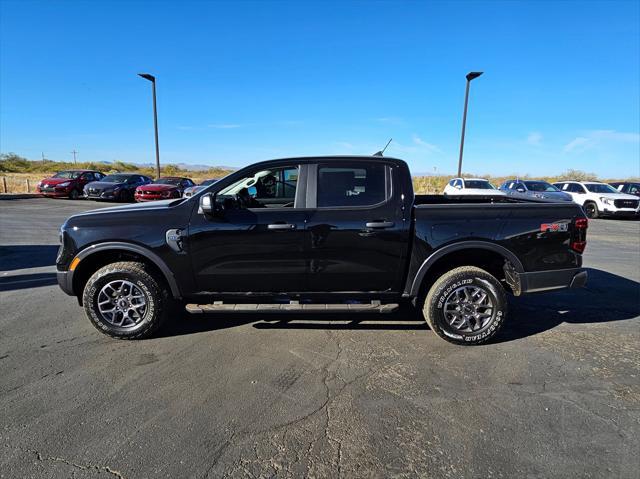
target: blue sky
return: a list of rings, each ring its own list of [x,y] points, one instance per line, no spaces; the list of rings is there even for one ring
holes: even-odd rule
[[[486,73],[472,83],[465,149],[465,171],[481,174],[556,174],[571,167],[595,172],[604,177],[640,176],[640,2],[480,2],[188,2],[40,2],[0,0],[0,150],[39,160],[42,151],[51,160],[68,160],[75,148],[81,160],[118,160],[149,163],[154,159],[150,85],[135,74],[147,71],[157,76],[161,161],[238,166],[273,157],[324,154],[371,154],[393,138],[387,153],[407,160],[415,172],[454,173],[456,169],[466,72],[479,69]]]

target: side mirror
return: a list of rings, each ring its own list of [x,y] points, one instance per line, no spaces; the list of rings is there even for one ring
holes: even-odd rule
[[[525,193],[525,189],[521,187],[518,187],[516,190],[521,193]]]
[[[199,208],[198,213],[210,216],[214,215],[215,211],[215,194],[208,193],[201,196],[199,202]]]
[[[462,189],[462,186],[458,184],[459,185],[455,185],[455,188],[460,189]]]

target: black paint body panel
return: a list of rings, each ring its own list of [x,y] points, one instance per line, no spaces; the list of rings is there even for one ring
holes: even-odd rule
[[[278,160],[257,164],[234,173],[197,193],[191,198],[109,208],[88,212],[69,218],[62,229],[63,244],[57,262],[58,271],[66,272],[74,256],[84,258],[106,243],[132,245],[152,262],[162,262],[161,269],[179,291],[175,296],[239,294],[246,295],[262,293],[266,295],[305,293],[357,295],[374,294],[387,297],[415,296],[416,286],[431,262],[448,252],[466,248],[491,250],[500,254],[513,265],[517,274],[581,268],[581,255],[571,249],[575,220],[584,217],[581,207],[572,203],[555,203],[508,199],[454,199],[438,196],[414,196],[408,167],[402,160],[374,157],[319,157]],[[304,197],[296,200],[301,207],[231,210],[222,217],[207,216],[198,212],[199,198],[204,194],[217,192],[241,178],[253,168],[300,164],[298,186]],[[385,202],[370,207],[348,208],[306,208],[315,203],[314,167],[318,162],[383,162],[388,169],[388,194]],[[182,252],[167,245],[166,234],[169,229],[180,229]],[[566,230],[541,232],[541,224],[566,223]],[[79,296],[80,291],[69,291],[72,273],[60,275],[65,291]],[[290,229],[273,229],[268,226],[283,223],[291,225]],[[381,229],[367,227],[371,221],[388,225]]]

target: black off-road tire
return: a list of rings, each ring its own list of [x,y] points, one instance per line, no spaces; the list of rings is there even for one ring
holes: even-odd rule
[[[423,307],[423,315],[430,328],[439,336],[449,342],[461,345],[474,345],[483,343],[488,341],[496,335],[502,326],[507,316],[508,308],[507,296],[503,287],[495,277],[481,268],[470,266],[462,266],[449,271],[436,280],[428,292]],[[444,308],[447,301],[457,289],[467,287],[478,288],[486,294],[493,307],[490,317],[481,328],[471,331],[465,331],[457,329],[449,323],[444,314]]]
[[[598,218],[599,214],[598,208],[596,203],[591,201],[589,201],[584,203],[583,209],[585,213],[586,216],[590,219],[594,219]]]
[[[80,196],[80,192],[76,189],[73,189],[69,194],[69,199],[73,200],[77,200]]]
[[[162,281],[155,277],[153,273],[148,271],[144,263],[127,261],[108,264],[96,271],[89,279],[85,286],[83,293],[83,304],[87,317],[96,328],[104,334],[119,339],[143,339],[152,336],[163,324],[171,309],[172,301]],[[132,282],[143,293],[146,304],[146,308],[141,320],[132,327],[119,327],[111,323],[103,317],[98,308],[98,299],[101,289],[110,282],[121,280]]]

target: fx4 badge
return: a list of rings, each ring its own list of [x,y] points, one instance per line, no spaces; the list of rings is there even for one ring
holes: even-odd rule
[[[546,223],[540,225],[540,231],[543,232],[564,232],[568,231],[568,224],[566,223]]]

